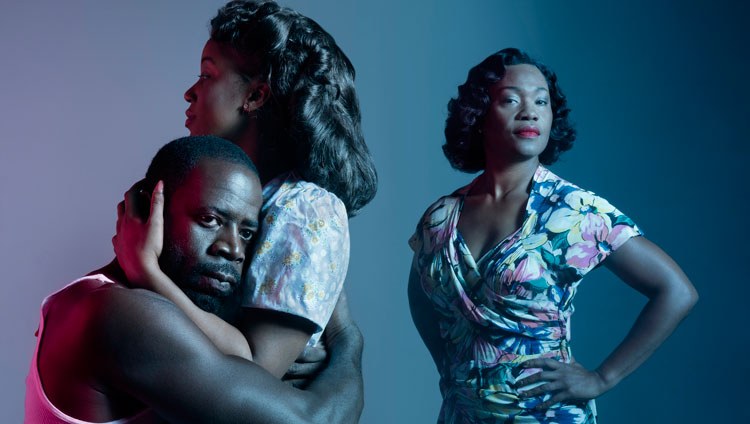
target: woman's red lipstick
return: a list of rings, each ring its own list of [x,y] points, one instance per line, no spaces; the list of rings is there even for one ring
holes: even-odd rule
[[[533,127],[524,127],[517,130],[514,133],[524,138],[535,138],[539,136],[540,132],[537,128]]]

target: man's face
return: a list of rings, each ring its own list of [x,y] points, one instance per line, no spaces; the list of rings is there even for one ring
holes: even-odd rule
[[[164,272],[202,309],[214,313],[223,318],[231,320],[239,310],[239,284],[247,247],[258,229],[258,215],[261,205],[261,186],[257,176],[243,166],[216,159],[204,159],[191,171],[183,184],[175,190],[167,200],[165,213],[164,246],[160,259],[160,264]]]

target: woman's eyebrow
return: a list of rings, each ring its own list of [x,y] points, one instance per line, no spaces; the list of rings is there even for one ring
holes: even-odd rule
[[[510,90],[519,91],[525,91],[521,88],[516,86],[501,86],[497,88],[498,91],[506,89]],[[549,91],[546,87],[541,86],[537,87],[536,87],[535,91],[543,91],[547,92]]]

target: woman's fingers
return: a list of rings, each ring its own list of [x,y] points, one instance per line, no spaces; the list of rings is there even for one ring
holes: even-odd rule
[[[577,363],[569,364],[547,359],[534,359],[522,364],[526,368],[541,368],[542,371],[518,381],[515,386],[519,388],[519,395],[524,398],[536,397],[551,394],[550,398],[535,408],[540,409],[546,409],[554,404],[562,402],[585,401],[596,397],[603,393],[600,376],[594,372],[588,370]],[[524,391],[523,387],[538,383],[538,386]]]
[[[541,396],[547,393],[553,393],[558,392],[565,389],[565,384],[559,381],[554,381],[552,382],[548,382],[532,389],[526,390],[519,390],[520,396],[526,398],[530,397]]]
[[[118,218],[116,228],[116,234],[112,239],[114,250],[123,269],[130,280],[135,281],[142,281],[148,270],[156,267],[163,243],[163,213],[164,205],[163,182],[159,181],[150,193],[142,190],[143,182],[141,181],[133,185],[124,195],[124,199],[118,206]]]
[[[125,193],[123,202],[125,215],[129,218],[136,219],[137,222],[145,221],[149,215],[149,211],[146,210],[146,206],[150,201],[148,191],[144,189],[145,183],[145,178],[132,185]]]
[[[164,199],[163,190],[164,186],[163,181],[159,180],[157,183],[152,193],[151,198],[151,203],[149,219],[149,223],[156,226],[161,227],[163,222],[163,213]]]
[[[124,206],[124,217],[135,219],[140,219],[137,206],[138,200],[138,196],[141,195],[139,190],[135,189],[135,185],[125,193],[123,202]]]
[[[559,361],[553,359],[545,358],[536,358],[523,362],[520,367],[527,368],[539,368],[549,370],[555,370],[566,364],[564,364]]]
[[[546,401],[543,402],[535,407],[534,409],[541,410],[545,410],[550,408],[554,404],[563,402],[568,400],[566,394],[563,392],[559,392]]]
[[[537,383],[541,381],[550,380],[553,376],[551,372],[545,371],[540,371],[530,376],[526,377],[521,380],[516,381],[515,386],[521,388]]]

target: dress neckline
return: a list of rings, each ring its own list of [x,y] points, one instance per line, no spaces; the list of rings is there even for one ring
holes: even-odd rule
[[[457,199],[452,215],[451,224],[454,236],[466,251],[473,262],[472,266],[478,268],[488,258],[494,257],[496,252],[504,250],[519,234],[527,225],[532,214],[531,207],[534,195],[538,192],[538,187],[539,181],[543,180],[548,171],[545,167],[539,164],[534,173],[531,180],[531,185],[524,209],[524,217],[520,224],[517,228],[502,239],[492,245],[489,249],[480,253],[479,257],[475,257],[469,248],[463,236],[458,228],[458,224],[462,210],[464,206],[466,197],[475,183],[478,181],[479,175],[467,185],[456,191]]]

